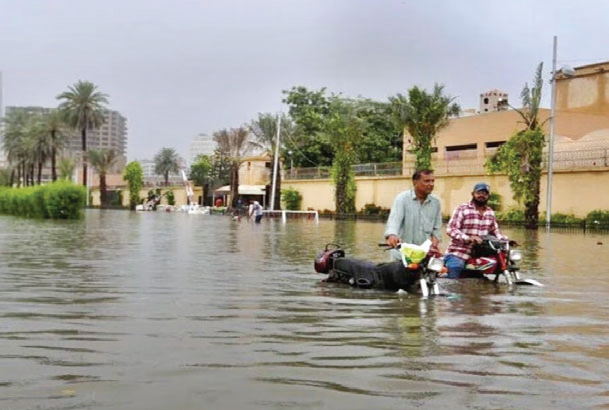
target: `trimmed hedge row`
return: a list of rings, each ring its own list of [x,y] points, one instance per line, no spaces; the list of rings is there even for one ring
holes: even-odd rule
[[[0,188],[0,214],[19,216],[31,218],[72,219],[77,219],[83,216],[82,211],[86,203],[86,190],[83,186],[79,186],[67,181],[58,181],[51,184],[40,186],[20,188]]]

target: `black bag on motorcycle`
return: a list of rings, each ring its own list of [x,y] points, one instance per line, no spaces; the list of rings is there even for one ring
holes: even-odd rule
[[[418,273],[410,270],[406,269],[401,261],[377,264],[367,261],[351,258],[340,258],[335,260],[334,269],[339,272],[347,274],[343,276],[352,278],[351,285],[362,288],[377,288],[389,290],[409,289],[415,282],[418,278]]]

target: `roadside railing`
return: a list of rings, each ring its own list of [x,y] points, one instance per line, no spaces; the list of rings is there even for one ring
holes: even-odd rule
[[[554,171],[561,171],[597,169],[609,168],[609,148],[591,148],[587,149],[554,152]],[[438,158],[432,155],[432,161],[434,172],[437,176],[456,175],[473,175],[487,173],[484,164],[489,157],[473,157],[470,153],[466,158],[458,157],[450,159]],[[353,169],[356,176],[396,176],[405,175],[410,176],[415,171],[414,164],[414,155],[403,168],[402,162],[375,163],[354,165]],[[331,167],[312,167],[310,168],[292,168],[284,171],[283,178],[287,180],[316,179],[329,179],[331,175]],[[547,169],[547,160],[544,160],[543,169]]]

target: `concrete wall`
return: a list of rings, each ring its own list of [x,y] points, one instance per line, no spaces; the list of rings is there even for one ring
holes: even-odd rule
[[[604,62],[575,68],[577,74],[573,77],[567,78],[559,74],[557,78],[556,87],[557,94],[556,103],[557,110],[568,111],[590,114],[603,115],[609,115],[609,62]]]
[[[556,171],[553,177],[553,190],[552,213],[564,213],[582,217],[591,211],[597,209],[609,210],[609,196],[605,191],[605,187],[609,186],[609,169],[572,172]],[[504,175],[490,176],[480,174],[461,176],[437,176],[434,193],[442,202],[443,214],[448,216],[456,206],[470,199],[472,187],[479,181],[485,181],[491,185],[492,191],[500,194],[503,210],[520,206],[513,200],[508,178]],[[399,193],[412,187],[411,177],[357,177],[356,209],[361,210],[368,202],[386,208],[390,208],[395,197]],[[282,185],[282,189],[293,188],[303,195],[302,209],[335,210],[334,187],[330,180],[285,180]],[[544,173],[541,180],[540,213],[546,214],[546,191],[547,177]],[[171,187],[174,193],[177,206],[187,204],[186,194],[182,186]],[[99,205],[99,191],[95,189],[92,193],[94,207]],[[129,190],[123,190],[123,206],[128,206]],[[196,200],[202,193],[200,187],[194,187],[194,193]],[[143,189],[140,193],[140,197],[145,198],[149,189]],[[165,196],[160,204],[167,204]]]
[[[564,213],[582,217],[591,211],[597,209],[609,210],[609,195],[605,194],[603,187],[609,186],[609,171],[595,171],[565,172],[555,172],[553,176],[553,188],[552,213]],[[493,192],[499,193],[504,210],[520,206],[512,199],[512,194],[507,177],[503,175],[491,176],[480,174],[463,176],[437,176],[434,193],[442,201],[443,215],[449,215],[456,206],[470,199],[473,186],[480,181],[485,181],[491,185]],[[372,203],[389,209],[397,193],[411,188],[412,184],[410,177],[391,177],[375,178],[357,178],[356,209],[360,210],[368,203]],[[298,181],[284,181],[283,188],[292,188],[298,190],[303,196],[302,209],[335,210],[334,195],[334,188],[330,180],[300,180]],[[546,214],[546,189],[547,177],[544,173],[541,183],[540,214]]]

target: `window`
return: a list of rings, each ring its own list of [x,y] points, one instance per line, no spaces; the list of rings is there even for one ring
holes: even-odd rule
[[[448,152],[459,151],[476,150],[477,148],[477,144],[466,144],[464,145],[450,146],[446,146],[446,151]]]
[[[485,144],[486,148],[497,148],[504,144],[505,144],[506,141],[496,141],[492,142],[486,142]]]
[[[484,104],[488,104],[489,103],[489,99],[488,98],[484,98],[483,102]]]

